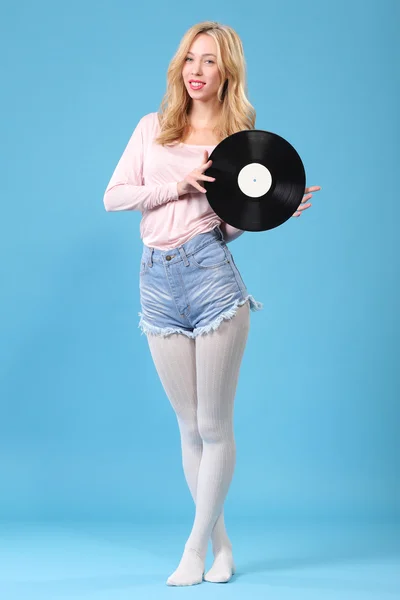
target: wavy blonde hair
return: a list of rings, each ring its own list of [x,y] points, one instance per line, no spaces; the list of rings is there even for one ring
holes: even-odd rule
[[[193,41],[198,34],[205,33],[213,37],[217,46],[217,64],[221,77],[221,84],[218,90],[218,99],[221,104],[221,112],[218,126],[213,131],[220,141],[232,134],[242,130],[255,128],[256,111],[250,103],[247,96],[246,64],[241,40],[237,33],[231,27],[212,21],[204,21],[193,26],[185,33],[176,52],[169,65],[167,73],[167,90],[162,100],[158,114],[160,133],[154,143],[165,145],[177,143],[183,140],[190,126],[188,115],[192,100],[185,87],[182,75],[182,71],[185,59]]]

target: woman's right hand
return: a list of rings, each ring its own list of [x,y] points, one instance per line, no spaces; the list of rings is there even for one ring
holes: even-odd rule
[[[208,169],[212,165],[212,160],[207,161],[208,157],[208,151],[204,151],[204,159],[206,162],[201,165],[188,174],[184,179],[184,180],[178,183],[178,195],[180,196],[188,193],[192,193],[197,190],[205,194],[206,190],[197,182],[202,180],[205,181],[215,181],[215,177],[209,177],[204,175],[204,171]]]

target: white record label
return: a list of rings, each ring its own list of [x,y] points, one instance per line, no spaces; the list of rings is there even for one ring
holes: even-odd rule
[[[238,185],[241,191],[248,196],[254,198],[262,196],[268,192],[272,184],[272,177],[270,171],[263,165],[259,163],[251,163],[242,168],[238,176]]]

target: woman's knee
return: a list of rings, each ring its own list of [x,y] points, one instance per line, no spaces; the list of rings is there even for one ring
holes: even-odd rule
[[[198,428],[198,424],[196,415],[194,414],[193,416],[177,417],[178,421],[179,428],[182,436],[189,443],[196,444],[202,441],[202,439]]]
[[[233,440],[233,423],[227,420],[222,422],[209,419],[202,419],[198,421],[198,430],[203,442],[208,443],[219,443],[225,442],[228,440]]]

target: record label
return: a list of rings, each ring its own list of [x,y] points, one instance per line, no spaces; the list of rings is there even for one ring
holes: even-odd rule
[[[240,190],[246,195],[254,198],[262,196],[268,192],[272,184],[272,177],[270,171],[263,165],[259,163],[252,163],[247,165],[240,170],[238,177],[238,185]]]

